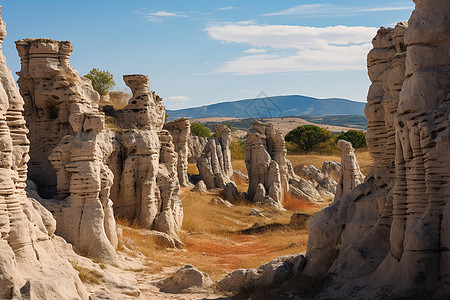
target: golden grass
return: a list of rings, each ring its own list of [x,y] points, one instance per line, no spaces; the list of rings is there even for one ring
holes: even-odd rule
[[[146,271],[155,273],[169,267],[176,267],[187,264],[191,264],[210,275],[215,280],[223,278],[227,272],[240,268],[253,268],[280,256],[305,251],[307,242],[307,230],[291,229],[287,227],[260,234],[248,235],[239,234],[238,231],[252,227],[256,222],[260,225],[275,223],[288,224],[293,211],[282,212],[264,207],[258,207],[268,219],[257,216],[249,216],[252,205],[240,203],[229,208],[209,205],[211,198],[216,197],[218,192],[205,194],[198,192],[190,192],[187,188],[181,190],[181,197],[184,208],[184,218],[180,237],[185,244],[186,251],[159,248],[150,237],[142,233],[144,229],[126,227],[127,221],[121,220],[117,222],[123,225],[123,237],[132,239],[134,249],[144,254],[150,260],[146,266]]]
[[[184,209],[184,218],[180,235],[181,240],[185,243],[185,250],[165,249],[158,247],[152,237],[144,234],[145,230],[126,220],[116,221],[124,226],[123,237],[133,239],[133,248],[142,253],[149,259],[144,268],[146,272],[160,273],[168,268],[172,269],[187,264],[191,264],[210,275],[214,281],[224,277],[227,272],[240,268],[253,268],[282,255],[302,252],[306,250],[308,235],[306,230],[293,229],[286,226],[259,234],[244,235],[237,232],[251,227],[257,224],[261,226],[275,223],[288,224],[293,212],[312,214],[324,206],[315,205],[301,200],[286,196],[283,203],[288,211],[279,211],[265,207],[255,206],[248,203],[236,203],[232,208],[213,206],[209,204],[212,198],[218,196],[218,191],[209,191],[208,193],[192,192],[187,188],[182,188],[180,195]],[[333,160],[340,161],[340,157],[335,155],[317,155],[292,155],[288,156],[294,166],[300,164],[314,164],[319,170],[325,160]],[[366,175],[372,164],[372,160],[368,151],[357,151],[356,154],[362,170]],[[247,174],[244,160],[232,160],[233,168]],[[258,207],[267,218],[248,215],[253,207]],[[240,191],[246,191],[249,185],[244,180],[236,179],[236,183]],[[188,174],[199,174],[195,164],[188,164]]]

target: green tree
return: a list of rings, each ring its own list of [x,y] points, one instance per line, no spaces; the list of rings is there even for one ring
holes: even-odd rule
[[[332,139],[332,135],[330,131],[326,130],[314,125],[304,125],[296,128],[292,130],[286,135],[285,140],[292,143],[296,145],[303,151],[308,153],[312,151],[319,151],[321,147]]]
[[[365,133],[361,131],[355,130],[350,130],[346,132],[339,135],[338,134],[337,140],[342,139],[347,141],[351,143],[355,149],[368,147],[367,146],[365,137]]]
[[[192,123],[191,126],[191,134],[195,136],[204,137],[210,137],[211,135],[210,131],[204,124],[198,123]]]
[[[113,75],[108,71],[103,71],[96,68],[94,68],[87,74],[83,76],[87,78],[88,78],[92,81],[92,85],[95,91],[96,91],[101,95],[105,95],[109,93],[109,92],[116,84],[113,78]]]

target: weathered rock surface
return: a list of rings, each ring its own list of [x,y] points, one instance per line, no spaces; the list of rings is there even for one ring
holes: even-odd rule
[[[369,76],[372,82],[369,92],[366,114],[368,120],[367,143],[374,160],[374,167],[363,183],[312,218],[309,223],[308,260],[304,273],[315,274],[322,271],[334,275],[319,297],[324,298],[372,298],[397,295],[406,297],[426,293],[427,297],[450,295],[450,280],[449,227],[450,171],[448,167],[450,162],[450,18],[450,2],[440,0],[417,0],[415,9],[408,24],[400,23],[393,29],[381,28],[373,41],[374,48],[368,55]],[[327,265],[325,252],[341,248],[330,269],[320,270],[320,266]]]
[[[166,123],[163,128],[169,131],[173,139],[173,143],[175,147],[175,150],[178,154],[177,170],[179,182],[181,186],[189,186],[189,180],[187,172],[188,166],[188,159],[189,151],[188,142],[190,134],[190,124],[188,118],[183,118],[177,120]]]
[[[98,111],[99,95],[93,89],[88,79],[79,76],[69,63],[70,55],[73,49],[70,42],[61,42],[49,39],[28,39],[16,41],[16,46],[20,56],[22,65],[18,82],[25,102],[26,116],[30,130],[31,148],[30,178],[36,180],[40,195],[55,196],[53,200],[37,199],[52,212],[57,221],[56,232],[70,242],[81,252],[97,258],[108,260],[116,259],[115,248],[117,244],[114,215],[109,194],[113,179],[112,174],[106,163],[113,150],[113,133],[104,128],[104,115]]]
[[[206,137],[201,137],[190,135],[189,134],[188,143],[188,163],[197,163],[198,159],[200,158],[203,151],[203,150],[208,142],[208,138]]]
[[[233,171],[231,163],[231,154],[230,150],[231,136],[231,131],[226,125],[216,125],[216,131],[219,137],[217,138],[214,137],[210,138],[205,146],[201,155],[197,162],[197,166],[200,176],[205,183],[208,189],[220,188],[224,188],[226,184],[232,181]]]
[[[327,176],[315,167],[312,165],[307,166],[305,165],[299,165],[294,168],[295,173],[308,180],[315,188],[319,193],[322,198],[329,199],[333,199],[335,196],[338,183],[334,180]]]
[[[44,209],[36,200],[27,197],[24,189],[27,176],[27,169],[29,142],[26,136],[28,131],[22,113],[24,105],[23,100],[16,86],[11,72],[6,65],[6,60],[0,47],[0,191],[0,299],[87,299],[88,295],[77,274],[66,258],[59,255],[56,250],[60,245],[60,238],[54,235],[55,229],[55,221],[49,212]],[[6,36],[5,23],[0,17],[0,44]]]
[[[325,176],[330,178],[336,181],[337,180],[338,181],[340,177],[341,167],[341,163],[336,161],[325,161],[322,166],[321,171]]]
[[[335,200],[348,193],[358,185],[364,182],[364,176],[361,172],[352,145],[350,142],[343,140],[338,140],[337,144],[341,151],[341,169],[340,178],[335,195]]]
[[[169,293],[196,292],[200,290],[205,289],[211,286],[213,282],[210,278],[209,275],[197,269],[191,265],[187,265],[177,270],[172,277],[161,281],[156,284],[160,289],[161,291]]]

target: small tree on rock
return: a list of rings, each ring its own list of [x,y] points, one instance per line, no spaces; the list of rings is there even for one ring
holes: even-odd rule
[[[314,151],[319,151],[321,146],[332,139],[332,135],[330,131],[326,130],[314,125],[304,125],[296,128],[292,130],[286,135],[285,140],[292,143],[296,145],[303,151],[307,153]]]
[[[96,91],[102,96],[108,94],[108,93],[116,84],[113,78],[113,74],[108,71],[103,71],[96,68],[93,68],[88,74],[84,75],[84,77],[88,78],[92,81],[92,85],[95,91]]]

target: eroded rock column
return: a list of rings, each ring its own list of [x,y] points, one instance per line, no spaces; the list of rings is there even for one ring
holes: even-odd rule
[[[76,272],[65,258],[60,257],[55,249],[58,239],[53,235],[55,231],[55,221],[49,212],[44,209],[35,199],[27,198],[24,188],[27,175],[27,169],[29,142],[26,136],[28,131],[22,114],[23,108],[23,100],[14,82],[11,71],[6,67],[6,61],[0,46],[0,299],[16,299],[41,297],[57,299],[71,298],[75,299],[87,299],[88,295]],[[0,17],[0,45],[6,35],[5,23]]]

